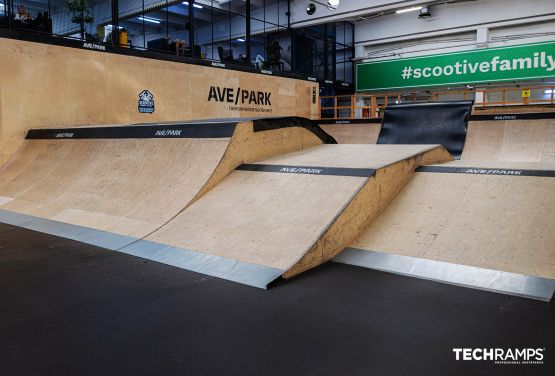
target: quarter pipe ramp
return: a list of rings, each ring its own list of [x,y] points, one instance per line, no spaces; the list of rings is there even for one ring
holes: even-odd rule
[[[254,119],[222,120],[154,125],[58,129],[38,129],[29,131],[25,145],[11,160],[0,169],[0,221],[82,241],[111,249],[118,249],[151,233],[160,227],[209,190],[240,164],[295,150],[299,150],[325,142],[335,141],[308,120],[300,118],[277,118],[273,119]]]

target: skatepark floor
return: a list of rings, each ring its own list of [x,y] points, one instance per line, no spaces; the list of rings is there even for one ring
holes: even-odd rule
[[[195,273],[82,243],[11,226],[0,224],[0,368],[2,375],[154,375],[481,375],[555,375],[555,304],[475,290],[329,262],[289,281],[280,281],[267,291]],[[502,348],[529,347],[545,349],[544,365],[497,365],[487,361],[456,361],[452,348]]]

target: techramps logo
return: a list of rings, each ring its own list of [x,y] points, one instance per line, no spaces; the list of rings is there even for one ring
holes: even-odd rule
[[[502,348],[452,348],[456,361],[488,361],[500,365],[540,365],[544,364],[545,348],[510,348],[506,349]]]

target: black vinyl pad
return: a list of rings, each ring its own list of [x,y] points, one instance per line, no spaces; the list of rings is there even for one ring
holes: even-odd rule
[[[459,158],[463,150],[466,137],[468,119],[472,108],[473,101],[458,101],[454,102],[445,102],[414,104],[389,105],[386,109],[377,144],[442,144],[455,158]]]

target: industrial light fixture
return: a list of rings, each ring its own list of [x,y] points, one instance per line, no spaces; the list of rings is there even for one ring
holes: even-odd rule
[[[419,18],[430,18],[432,15],[431,10],[431,6],[422,6],[421,10],[420,8]]]
[[[148,17],[139,16],[138,19],[143,21],[158,24],[162,23],[161,22],[160,20],[154,18]]]
[[[544,89],[544,94],[553,94],[554,92],[554,90],[552,89],[546,89],[545,91]]]
[[[396,13],[405,13],[420,10],[422,9],[422,6],[416,6],[418,7],[414,7],[402,9],[396,11]]]
[[[245,39],[241,38],[240,38],[235,39],[239,42],[245,42]]]
[[[340,0],[329,0],[328,3],[328,9],[333,10],[337,9],[338,5],[339,7]]]
[[[333,11],[337,9],[340,3],[340,0],[328,0],[326,4],[317,0],[313,0],[313,2],[309,3],[306,8],[306,11],[308,15],[312,15],[314,14],[316,10],[316,6],[314,3],[327,7],[328,9]]]

